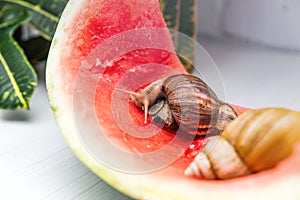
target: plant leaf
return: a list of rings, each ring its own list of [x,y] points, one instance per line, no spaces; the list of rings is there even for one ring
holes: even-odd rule
[[[30,16],[26,10],[12,5],[0,2],[0,108],[5,109],[13,109],[20,108],[29,109],[29,101],[37,84],[37,78],[35,72],[30,64],[21,48],[13,38],[13,34],[16,28],[20,25],[26,21],[28,21]]]
[[[37,30],[40,34],[42,36],[46,39],[50,41],[52,38],[54,34],[60,17],[62,12],[63,11],[65,6],[68,1],[66,0],[12,0],[1,0],[8,3],[19,5],[21,7],[28,9],[31,15],[32,16],[30,21],[29,22],[31,26]]]
[[[197,34],[197,4],[196,0],[160,0],[161,9],[168,27],[169,28],[178,32],[184,34],[193,39],[196,40]],[[177,52],[180,55],[184,54],[186,57],[180,57],[181,61],[185,67],[188,72],[192,72],[194,60],[195,54],[195,43],[191,40],[187,40],[186,38],[180,37],[176,34],[172,34],[172,38]]]

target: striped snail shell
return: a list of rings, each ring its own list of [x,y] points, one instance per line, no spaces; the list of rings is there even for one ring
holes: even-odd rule
[[[148,112],[152,119],[154,121],[158,123],[162,124],[167,128],[174,130],[178,129],[178,125],[175,120],[172,113],[168,103],[166,100],[167,99],[160,99],[150,107]]]
[[[272,168],[285,158],[289,156],[292,152],[295,144],[300,141],[300,113],[280,108],[268,108],[266,109],[252,110],[245,113],[237,118],[225,128],[221,135],[212,138],[200,153],[196,156],[194,160],[185,171],[186,175],[209,179],[228,179],[247,175],[253,173]]]
[[[191,134],[196,135],[217,134],[221,132],[227,124],[238,116],[232,107],[218,99],[217,95],[210,89],[208,85],[199,78],[191,75],[181,74],[175,74],[177,75],[172,75],[154,82],[139,92],[132,92],[124,91],[129,93],[132,100],[136,105],[144,110],[145,114],[145,124],[147,120],[148,109],[151,117],[154,121],[164,124],[166,128],[175,129],[179,127],[181,131]],[[117,89],[123,91],[125,90]]]

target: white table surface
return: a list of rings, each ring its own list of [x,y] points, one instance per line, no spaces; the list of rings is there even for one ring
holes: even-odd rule
[[[37,199],[58,200],[78,199],[82,200],[103,199],[125,199],[129,198],[113,189],[90,171],[75,157],[61,136],[49,106],[44,83],[41,81],[32,99],[31,106],[31,111],[0,111],[0,199],[28,199],[33,200]],[[277,106],[300,110],[300,52],[287,52],[254,46],[244,43],[221,39],[212,39],[208,37],[200,37],[201,43],[210,54],[218,66],[223,79],[226,92],[226,100],[233,103],[254,108]]]

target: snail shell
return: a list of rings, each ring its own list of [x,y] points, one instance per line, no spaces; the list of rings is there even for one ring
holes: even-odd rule
[[[186,175],[209,179],[228,179],[242,176],[268,169],[272,168],[285,158],[289,156],[292,152],[295,144],[300,141],[300,113],[280,108],[270,108],[266,109],[254,110],[245,113],[228,125],[220,136],[212,138],[204,148],[195,158],[185,171]]]
[[[154,121],[158,123],[162,124],[166,127],[172,130],[174,130],[178,129],[178,126],[174,118],[168,103],[166,100],[167,99],[159,99],[158,101],[149,108],[149,114]]]
[[[180,127],[181,131],[191,134],[195,134],[199,135],[212,134],[213,131],[218,133],[223,130],[225,126],[237,116],[234,110],[230,106],[218,99],[217,95],[213,91],[207,84],[197,77],[190,75],[174,75],[169,77],[168,77],[163,81],[162,90],[167,97],[168,103],[176,122]]]
[[[217,95],[210,89],[208,85],[199,78],[191,75],[180,74],[176,74],[154,82],[138,93],[129,92],[132,100],[138,107],[144,109],[145,115],[145,121],[146,123],[148,110],[150,115],[154,121],[165,124],[165,128],[175,129],[179,127],[181,131],[191,134],[196,135],[217,134],[221,132],[227,124],[237,117],[237,115],[232,107],[218,99]]]

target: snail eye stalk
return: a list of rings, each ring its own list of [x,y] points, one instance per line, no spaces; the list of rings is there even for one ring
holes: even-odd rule
[[[123,92],[129,94],[130,94],[130,98],[132,102],[133,102],[139,107],[143,108],[144,112],[144,122],[146,125],[147,121],[147,117],[149,106],[149,101],[147,97],[148,96],[143,95],[139,93],[134,92],[122,89],[116,88],[114,89],[117,91]]]

